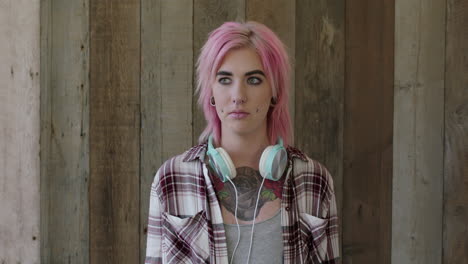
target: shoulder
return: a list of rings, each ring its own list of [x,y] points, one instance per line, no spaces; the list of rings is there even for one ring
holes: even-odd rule
[[[154,177],[153,185],[163,185],[168,183],[167,178],[170,177],[170,181],[176,181],[183,182],[191,179],[192,178],[197,178],[203,176],[201,166],[200,164],[203,159],[205,153],[204,149],[206,149],[206,144],[199,144],[201,145],[194,146],[179,154],[171,157],[164,161],[157,171]]]
[[[154,177],[152,185],[151,194],[153,197],[157,197],[164,211],[172,215],[194,215],[199,208],[202,208],[206,200],[207,186],[203,171],[203,167],[200,160],[196,158],[189,158],[196,147],[193,147],[181,153],[171,157],[164,162],[162,164]]]
[[[295,156],[299,158],[293,158],[293,173],[294,181],[300,183],[311,184],[316,186],[320,186],[322,190],[333,193],[334,191],[333,183],[333,179],[331,174],[325,165],[319,161],[310,157],[305,153],[297,148],[289,146],[287,149],[288,150],[288,154],[291,153],[293,157]]]

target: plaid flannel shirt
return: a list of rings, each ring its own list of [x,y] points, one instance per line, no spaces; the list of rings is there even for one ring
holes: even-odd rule
[[[212,183],[205,160],[207,146],[206,142],[166,161],[157,172],[151,187],[145,264],[168,263],[229,263],[221,208]],[[332,177],[326,168],[318,162],[311,159],[298,149],[290,146],[286,148],[288,155],[288,170],[283,187],[281,206],[281,218],[283,237],[283,263],[336,263],[339,253],[338,217]]]

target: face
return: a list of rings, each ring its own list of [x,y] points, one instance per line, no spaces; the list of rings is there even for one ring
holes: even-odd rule
[[[269,109],[272,96],[272,92],[271,87],[265,75],[260,58],[256,52],[250,48],[233,49],[227,53],[217,72],[214,84],[212,88],[217,114],[221,121],[223,134],[227,132],[240,134],[259,133],[266,133],[267,125],[267,114]]]

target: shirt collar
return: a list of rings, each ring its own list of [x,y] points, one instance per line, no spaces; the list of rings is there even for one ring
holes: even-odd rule
[[[207,149],[207,141],[196,146],[194,146],[188,150],[183,159],[184,162],[189,162],[194,160],[198,158],[199,159],[203,162],[204,162]],[[306,162],[307,162],[307,158],[305,154],[300,150],[289,145],[286,149],[289,159],[296,158],[300,159]]]

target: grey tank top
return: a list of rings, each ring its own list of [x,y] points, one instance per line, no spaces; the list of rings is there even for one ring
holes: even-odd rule
[[[283,242],[281,224],[281,208],[273,217],[255,224],[253,242],[249,263],[256,264],[268,263],[269,264],[278,264],[283,263]],[[238,264],[243,264],[247,263],[248,252],[249,252],[252,224],[240,224],[240,241],[234,257],[233,263]],[[238,239],[238,233],[237,224],[224,224],[226,236],[229,261],[231,264],[231,258]]]

